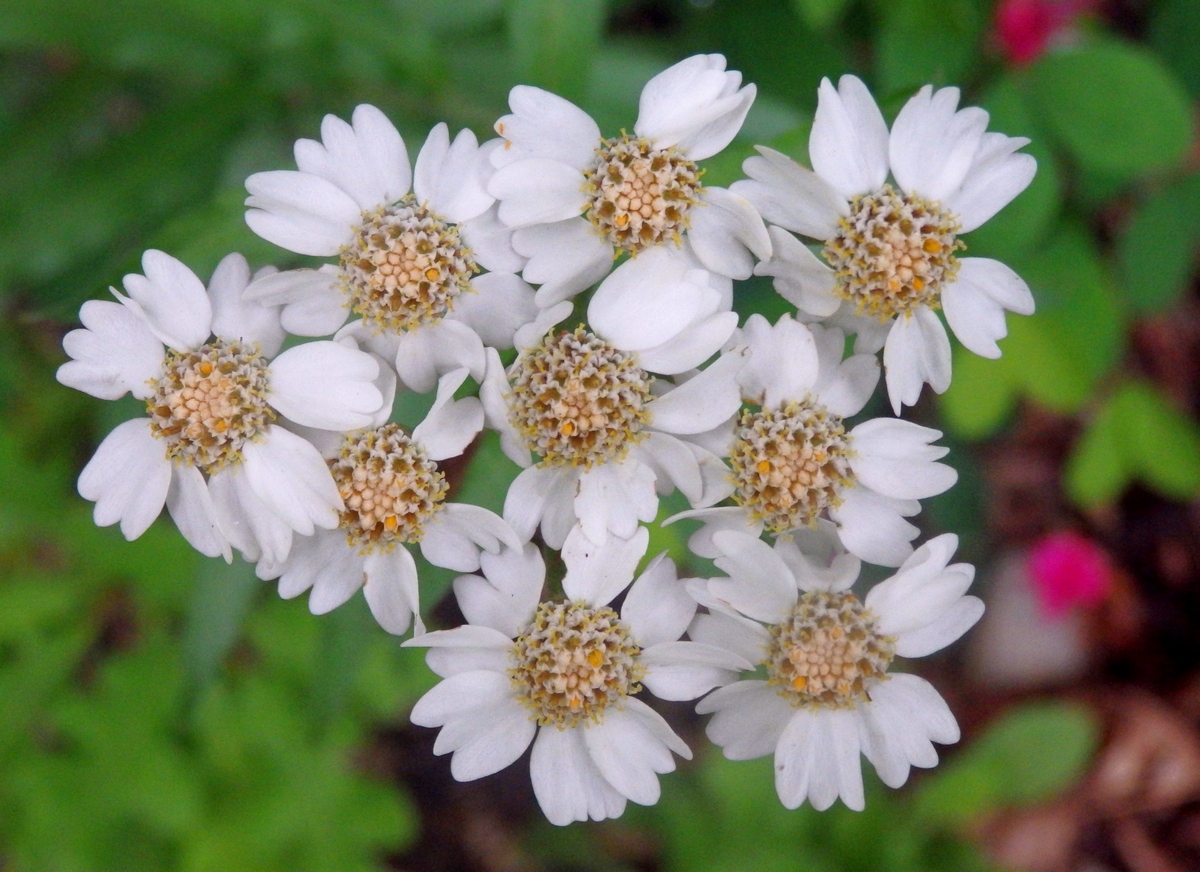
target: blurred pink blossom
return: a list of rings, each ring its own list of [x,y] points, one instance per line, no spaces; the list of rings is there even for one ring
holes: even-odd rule
[[[1003,0],[996,6],[995,23],[995,32],[1003,52],[1010,62],[1020,65],[1034,61],[1047,49],[1056,36],[1068,29],[1080,14],[1090,11],[1096,5],[1096,0]]]
[[[1030,550],[1028,557],[1028,571],[1043,613],[1047,618],[1061,619],[1075,606],[1088,607],[1098,605],[1107,597],[1113,582],[1113,569],[1108,553],[1094,541],[1074,531],[1061,531],[1044,536]]]

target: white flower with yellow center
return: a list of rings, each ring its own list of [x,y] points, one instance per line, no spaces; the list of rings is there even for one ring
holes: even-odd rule
[[[538,288],[537,305],[545,307],[571,297],[606,276],[616,255],[663,247],[677,252],[687,248],[706,269],[730,278],[749,278],[755,257],[768,258],[772,247],[761,218],[748,201],[722,188],[702,185],[698,162],[723,150],[738,132],[757,92],[752,84],[741,88],[741,73],[725,70],[725,58],[715,54],[689,57],[652,78],[643,89],[633,134],[604,139],[596,123],[576,105],[539,88],[517,85],[508,97],[512,113],[497,121],[496,130],[506,143],[491,154],[497,170],[487,188],[499,201],[499,219],[516,230],[512,244],[528,261],[522,275]]]
[[[635,567],[647,548],[648,532],[643,527],[629,540],[612,540],[599,549],[576,529],[563,547],[565,600],[542,602],[545,566],[535,546],[482,555],[483,574],[459,577],[453,588],[468,625],[418,636],[404,645],[428,647],[427,663],[444,680],[422,697],[410,713],[413,724],[441,728],[433,753],[452,753],[451,774],[459,781],[473,780],[501,770],[516,761],[532,743],[530,771],[535,796],[548,819],[555,824],[619,817],[628,801],[650,806],[660,798],[658,775],[675,769],[672,752],[690,760],[690,750],[654,710],[634,695],[644,688],[664,700],[689,700],[733,679],[751,665],[736,653],[680,640],[697,607],[676,574],[673,562],[659,555],[630,587]],[[620,614],[608,604],[628,587]]]
[[[940,394],[950,385],[950,342],[935,310],[942,308],[950,327],[967,349],[986,357],[1000,357],[997,340],[1006,335],[1005,310],[1028,315],[1035,306],[1028,286],[1012,269],[993,259],[959,257],[965,246],[959,237],[982,225],[1028,186],[1037,169],[1034,157],[1017,151],[1030,140],[986,132],[988,114],[977,106],[958,109],[959,89],[923,87],[900,111],[890,131],[864,83],[846,74],[835,89],[827,78],[820,86],[818,107],[809,141],[810,170],[766,147],[743,165],[751,179],[735,183],[731,189],[753,202],[769,223],[775,254],[755,272],[774,276],[776,290],[812,317],[838,316],[840,324],[857,316],[858,350],[872,352],[883,346],[888,393],[895,411],[915,403],[926,381]],[[824,264],[787,230],[823,243]]]
[[[559,549],[576,521],[591,540],[601,545],[610,534],[623,539],[634,535],[639,522],[655,519],[659,494],[679,488],[693,506],[711,505],[730,494],[724,466],[712,449],[710,433],[728,423],[740,404],[736,374],[745,361],[741,353],[725,354],[706,369],[679,383],[654,378],[641,367],[637,352],[624,351],[581,326],[573,331],[550,331],[521,353],[506,373],[495,351],[489,351],[489,367],[480,393],[490,426],[499,430],[506,455],[525,468],[510,485],[503,516],[526,541],[540,528],[549,547]]]
[[[287,559],[281,564],[259,568],[262,578],[279,576],[279,595],[290,599],[310,589],[309,606],[313,614],[327,614],[361,588],[375,618],[386,631],[400,636],[414,623],[417,634],[424,632],[419,612],[417,567],[408,546],[418,546],[429,563],[463,573],[479,569],[480,550],[497,553],[502,544],[518,549],[523,543],[500,517],[478,506],[447,501],[448,484],[438,462],[459,456],[483,426],[483,411],[478,398],[452,399],[468,375],[466,368],[443,376],[433,408],[410,435],[394,422],[341,435],[324,453],[344,506],[336,529],[318,531],[312,536],[297,539]]]
[[[765,528],[775,535],[815,525],[820,518],[831,518],[846,549],[866,562],[896,567],[910,555],[918,529],[904,519],[920,512],[919,500],[945,492],[958,478],[954,469],[938,461],[949,449],[932,444],[942,432],[895,418],[874,418],[849,428],[846,419],[859,413],[874,391],[880,369],[874,355],[854,355],[842,361],[844,339],[841,330],[800,324],[785,314],[773,327],[761,315],[752,315],[736,341],[750,350],[749,361],[739,375],[743,396],[760,408],[745,410],[738,419],[729,453],[736,507],[703,508],[681,513],[668,520],[694,518],[706,524],[695,540],[696,552],[711,557],[705,543],[715,529],[739,529],[757,536]]]
[[[244,257],[231,254],[218,265],[208,289],[184,264],[162,252],[150,250],[142,258],[144,273],[124,277],[125,296],[112,289],[120,302],[88,301],[80,311],[84,327],[66,335],[63,347],[72,360],[58,368],[58,381],[102,399],[118,399],[127,392],[146,403],[148,417],[124,422],[105,438],[79,477],[79,494],[96,502],[94,518],[101,527],[119,522],[126,539],[136,539],[155,520],[165,503],[182,534],[204,555],[231,557],[231,542],[252,561],[266,553],[278,560],[287,554],[292,530],[308,536],[317,527],[333,528],[343,504],[323,459],[309,443],[278,425],[282,417],[308,427],[347,429],[368,425],[386,401],[375,381],[381,373],[377,361],[366,353],[329,341],[310,342],[277,354],[284,338],[277,310],[242,301],[242,292],[252,279]]]
[[[975,573],[970,564],[948,564],[958,544],[953,533],[936,537],[917,550],[892,577],[874,586],[861,602],[849,589],[858,576],[857,560],[841,558],[826,572],[814,572],[811,561],[790,541],[781,538],[773,548],[756,538],[736,531],[721,531],[712,538],[718,549],[717,566],[729,575],[692,589],[711,614],[697,616],[688,630],[693,640],[728,650],[765,669],[766,678],[743,679],[719,689],[698,703],[697,712],[713,715],[705,731],[730,760],[744,760],[774,753],[776,789],[784,806],[795,809],[807,799],[818,811],[829,807],[839,796],[848,807],[861,811],[864,801],[859,753],[871,760],[884,784],[899,788],[907,779],[911,767],[934,767],[938,758],[933,742],[948,744],[960,739],[956,721],[940,695],[927,681],[915,675],[887,671],[894,657],[924,657],[954,642],[980,619],[985,606],[978,598],[965,595]]]
[[[465,366],[480,380],[485,366],[483,345],[508,349],[516,329],[536,316],[532,289],[516,274],[526,263],[510,246],[511,232],[498,221],[485,185],[492,168],[487,156],[497,143],[479,144],[468,129],[451,141],[445,123],[433,127],[412,169],[400,134],[377,108],[361,104],[354,112],[352,125],[329,114],[322,123],[322,142],[300,139],[294,148],[298,170],[255,173],[247,179],[247,224],[262,237],[298,254],[338,257],[338,263],[315,270],[291,270],[257,283],[247,292],[252,300],[282,306],[283,326],[296,335],[319,336],[335,333],[352,314],[360,317],[367,332],[394,337],[396,367],[402,381],[415,391],[432,391],[440,375]]]

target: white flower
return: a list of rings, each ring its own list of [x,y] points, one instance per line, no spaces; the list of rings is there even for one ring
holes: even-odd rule
[[[658,495],[679,488],[693,506],[711,505],[730,494],[727,472],[711,444],[722,439],[712,431],[727,429],[741,401],[735,375],[745,362],[741,353],[725,354],[704,370],[676,383],[654,379],[640,366],[638,354],[621,350],[581,326],[574,331],[550,332],[521,353],[506,373],[496,352],[490,349],[488,371],[480,392],[489,425],[500,432],[505,453],[526,469],[512,482],[505,502],[504,517],[523,539],[530,539],[540,525],[544,542],[559,549],[576,520],[593,543],[602,544],[609,534],[622,538],[632,537],[640,521],[653,521],[658,511]],[[534,465],[530,451],[539,455]]]
[[[989,115],[975,106],[958,110],[959,89],[923,87],[901,110],[890,131],[864,83],[846,74],[836,88],[824,79],[808,148],[813,171],[766,147],[743,165],[751,179],[735,183],[731,189],[753,202],[772,226],[773,259],[758,266],[757,273],[774,276],[777,291],[811,316],[856,315],[864,333],[879,334],[868,318],[887,324],[884,362],[888,391],[894,410],[915,403],[926,381],[940,394],[950,382],[950,345],[935,309],[943,308],[950,327],[969,350],[986,357],[1000,357],[996,341],[1006,334],[1004,310],[1030,315],[1035,307],[1028,286],[1012,269],[993,259],[956,257],[965,246],[958,237],[982,225],[1029,185],[1037,169],[1034,157],[1016,151],[1030,140],[985,132]],[[824,264],[786,230],[823,242]],[[870,334],[857,350],[874,352],[880,337]],[[900,191],[886,184],[890,172]]]
[[[772,247],[761,218],[746,200],[722,188],[701,186],[697,162],[722,151],[738,132],[757,91],[753,85],[742,87],[740,73],[725,70],[725,58],[715,54],[689,57],[652,78],[643,89],[634,133],[604,140],[596,123],[573,103],[538,88],[517,85],[510,93],[511,112],[495,124],[506,145],[491,154],[497,170],[487,188],[499,201],[499,219],[514,229],[513,246],[529,259],[522,275],[539,286],[537,304],[544,307],[569,298],[607,275],[616,254],[665,245],[674,250],[687,246],[707,269],[729,278],[747,278],[752,273],[753,257],[768,258]]]
[[[688,627],[692,639],[726,649],[766,668],[767,679],[744,679],[718,689],[698,704],[697,711],[713,715],[705,731],[729,759],[740,760],[774,753],[776,790],[784,806],[795,809],[807,799],[818,811],[829,807],[838,796],[849,807],[861,811],[864,803],[859,753],[868,757],[884,783],[895,788],[905,783],[911,766],[929,768],[938,762],[932,742],[956,743],[960,730],[943,699],[927,681],[915,675],[887,672],[893,657],[923,657],[955,641],[982,616],[983,602],[965,594],[975,574],[970,564],[948,564],[958,544],[951,533],[932,539],[914,553],[893,576],[872,588],[862,603],[848,590],[857,576],[857,560],[817,575],[794,543],[780,538],[774,548],[747,534],[724,530],[713,537],[720,554],[716,562],[730,577],[712,579],[695,592],[711,610]]]
[[[751,665],[736,654],[679,639],[697,609],[669,561],[660,555],[630,587],[619,616],[608,604],[627,587],[649,541],[646,528],[627,540],[612,539],[599,549],[576,529],[563,548],[565,602],[540,602],[546,568],[535,546],[482,555],[483,574],[458,577],[453,588],[468,625],[415,637],[403,644],[428,647],[427,664],[445,679],[421,698],[410,714],[413,724],[442,728],[434,745],[435,754],[452,753],[451,774],[462,782],[497,772],[517,760],[533,742],[530,770],[535,797],[552,824],[620,816],[628,799],[643,805],[655,804],[661,792],[657,776],[675,769],[671,751],[690,760],[690,750],[657,713],[633,695],[643,686],[661,698],[686,701],[730,680]]]
[[[949,450],[932,444],[942,432],[893,418],[872,418],[848,430],[844,421],[862,410],[878,381],[878,363],[873,355],[854,355],[842,361],[844,338],[840,330],[800,324],[785,314],[773,327],[760,314],[749,317],[738,341],[750,350],[749,361],[739,374],[743,395],[761,408],[742,412],[729,453],[737,510],[721,507],[683,512],[667,521],[693,517],[716,529],[739,529],[758,535],[766,526],[774,535],[813,525],[823,516],[833,519],[844,547],[866,562],[896,567],[910,555],[918,529],[903,519],[920,511],[919,500],[943,493],[958,479],[954,469],[937,461]],[[697,542],[700,549],[711,532],[702,531]]]
[[[64,337],[64,348],[72,360],[58,368],[58,381],[103,399],[117,399],[127,392],[146,402],[148,417],[124,422],[105,438],[79,478],[79,494],[96,502],[94,518],[101,527],[119,522],[126,539],[138,538],[165,505],[186,539],[204,555],[231,557],[231,542],[250,560],[285,557],[293,531],[308,535],[317,527],[335,527],[342,503],[325,463],[312,445],[275,423],[281,416],[308,427],[347,429],[364,426],[378,414],[386,399],[374,383],[380,368],[371,355],[330,341],[310,342],[276,355],[284,339],[277,310],[242,301],[242,292],[252,278],[244,257],[232,253],[218,265],[208,289],[184,264],[162,252],[150,250],[142,258],[144,273],[124,277],[125,296],[112,289],[119,302],[89,301],[80,309],[83,326]]]
[[[254,284],[247,292],[251,300],[283,306],[283,326],[296,335],[327,336],[340,328],[351,313],[360,315],[371,332],[393,335],[398,345],[397,368],[402,381],[416,391],[429,392],[441,374],[465,366],[480,380],[485,366],[483,347],[511,348],[513,332],[536,315],[532,289],[515,274],[526,262],[511,249],[511,232],[499,222],[485,185],[492,168],[487,156],[499,142],[478,144],[472,132],[463,129],[451,143],[445,123],[433,127],[412,169],[400,134],[377,108],[362,104],[354,110],[352,126],[330,114],[322,123],[322,142],[300,139],[294,148],[298,171],[259,172],[247,178],[247,223],[263,238],[301,254],[339,257],[338,265],[281,273]],[[436,348],[447,362],[437,373],[411,363],[431,356]],[[476,276],[481,266],[491,271]]]
[[[479,569],[480,548],[495,554],[502,544],[519,549],[522,543],[504,520],[480,506],[446,501],[448,486],[437,462],[459,456],[483,426],[483,411],[478,398],[452,399],[469,374],[464,368],[443,376],[433,408],[409,436],[394,422],[340,435],[325,453],[344,506],[337,528],[298,539],[284,563],[258,566],[261,578],[279,577],[279,595],[290,599],[311,588],[309,607],[313,614],[324,614],[346,602],[360,587],[378,623],[391,634],[404,634],[416,616],[415,633],[425,632],[419,613],[417,569],[408,545],[417,545],[431,564],[467,573]]]

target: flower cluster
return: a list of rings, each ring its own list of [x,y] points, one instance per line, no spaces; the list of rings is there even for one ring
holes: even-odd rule
[[[708,736],[732,760],[772,754],[782,804],[863,808],[862,755],[891,787],[938,760],[933,744],[958,740],[956,720],[928,681],[892,669],[895,658],[923,657],[955,641],[981,617],[983,602],[967,594],[974,568],[951,562],[958,540],[945,533],[914,549],[920,503],[956,483],[938,431],[892,416],[864,416],[882,374],[894,413],[951,381],[948,327],[974,353],[998,357],[1007,311],[1032,313],[1030,290],[1009,266],[966,255],[965,237],[1025,189],[1036,169],[1023,140],[988,131],[985,111],[958,107],[959,90],[922,88],[888,125],[862,81],[822,82],[806,165],[763,146],[728,189],[705,184],[703,163],[735,139],[756,95],[718,54],[683,59],[646,83],[631,133],[602,131],[582,109],[540,88],[517,86],[491,141],[436,125],[410,165],[406,143],[378,108],[358,106],[349,122],[328,115],[317,139],[295,143],[296,169],[256,173],[246,180],[249,228],[287,251],[329,260],[310,269],[252,271],[240,254],[227,256],[206,284],[170,254],[150,250],[113,300],[87,302],[58,380],[102,399],[140,398],[147,413],[109,433],[79,477],[79,493],[95,503],[95,520],[136,539],[166,507],[183,536],[204,555],[245,558],[287,598],[306,593],[314,615],[335,609],[360,589],[381,628],[427,650],[427,664],[443,679],[415,705],[412,722],[441,729],[434,747],[460,781],[479,778],[513,764],[529,746],[533,792],[552,823],[608,818],[659,798],[659,777],[692,751],[645,699],[698,700]],[[516,467],[501,515],[459,500],[444,462],[463,455],[487,427]],[[664,553],[645,560],[661,497],[677,490],[691,507],[661,523],[690,522],[689,564],[715,566],[716,576],[684,578]],[[467,624],[426,633],[414,549],[429,563],[458,572],[453,591]],[[733,282],[764,274],[796,311],[775,321],[734,312]],[[393,420],[397,391],[433,395],[421,422]],[[886,580],[854,593],[863,561],[895,570]]]

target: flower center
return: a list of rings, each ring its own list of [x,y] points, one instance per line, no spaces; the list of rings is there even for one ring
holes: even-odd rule
[[[241,448],[247,441],[261,436],[277,416],[267,402],[269,375],[268,363],[255,346],[217,338],[194,351],[168,351],[160,376],[152,381],[153,394],[146,400],[152,434],[167,441],[166,454],[169,459],[197,466],[205,473],[216,472],[228,464],[241,461]]]
[[[458,227],[441,219],[409,195],[393,205],[364,212],[353,240],[340,251],[341,283],[349,298],[351,310],[378,330],[402,332],[436,324],[451,311],[456,296],[471,289],[471,277],[479,271],[470,251],[459,238]]]
[[[624,134],[620,137],[601,140],[596,165],[585,172],[584,191],[592,197],[585,214],[591,222],[618,250],[634,253],[647,246],[659,245],[668,239],[680,244],[682,231],[688,227],[688,210],[699,202],[698,195],[703,191],[699,179],[703,171],[673,148],[655,149],[645,138],[635,138]]]
[[[882,320],[910,312],[920,304],[936,308],[940,305],[940,286],[954,279],[959,263],[954,253],[966,246],[955,237],[959,226],[957,218],[935,201],[927,201],[915,196],[902,196],[886,184],[878,193],[856,196],[851,202],[851,215],[840,220],[838,233],[825,244],[824,255],[837,274],[836,294],[856,305],[858,313],[872,315]]]
[[[508,672],[520,702],[528,708],[540,726],[574,727],[582,721],[600,722],[608,706],[641,689],[638,683],[644,671],[636,661],[641,649],[629,639],[629,630],[613,609],[607,607],[593,608],[582,602],[566,603],[543,602],[539,605],[531,624],[514,642],[512,665]]]
[[[839,492],[854,481],[850,467],[851,443],[841,419],[810,399],[790,401],[778,409],[743,413],[738,425],[730,458],[736,490],[733,498],[776,533],[804,526],[814,526],[821,511],[840,502]]]
[[[637,364],[636,354],[617,349],[580,326],[574,331],[547,335],[538,346],[526,353],[510,367],[510,420],[532,450],[538,453],[547,464],[591,467],[597,463],[622,459],[631,445],[647,436],[641,428],[649,422],[650,378]]]
[[[811,591],[801,593],[792,614],[781,623],[768,628],[770,638],[765,661],[769,683],[776,686],[779,694],[796,706],[852,708],[868,700],[867,682],[883,679],[895,652],[895,639],[879,633],[874,615],[863,606],[853,594]]]
[[[421,541],[425,525],[440,508],[448,490],[444,475],[426,455],[422,445],[413,442],[394,422],[375,429],[345,436],[338,458],[329,462],[331,471],[345,507],[340,516],[340,527],[346,531],[348,543],[364,552],[379,549],[389,550],[397,543],[413,543]]]

